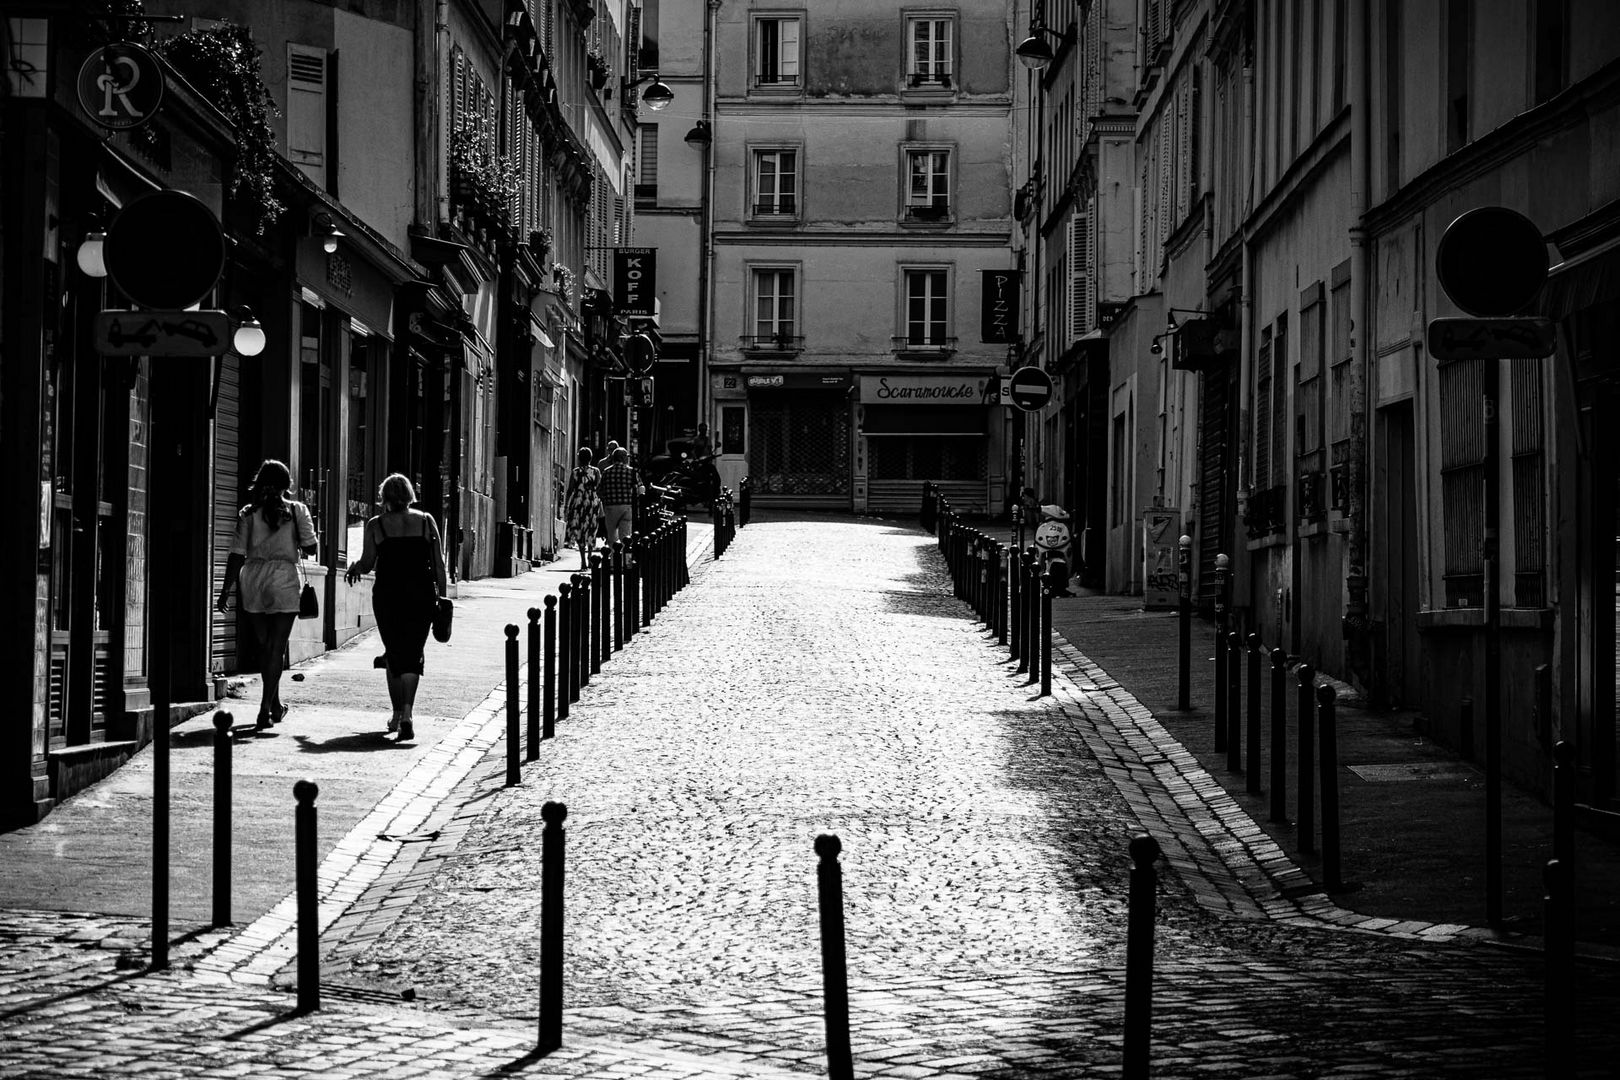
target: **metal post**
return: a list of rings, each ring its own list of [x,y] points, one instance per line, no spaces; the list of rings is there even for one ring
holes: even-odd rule
[[[1257,633],[1251,633],[1248,638],[1248,655],[1247,740],[1245,769],[1246,777],[1246,794],[1261,794],[1261,639]]]
[[[1309,663],[1302,663],[1295,672],[1298,684],[1297,705],[1299,750],[1298,755],[1298,797],[1297,832],[1298,850],[1304,853],[1315,852],[1315,821],[1314,734],[1315,730],[1314,669]]]
[[[829,1080],[854,1080],[850,1042],[844,917],[840,866],[837,859],[842,847],[839,837],[829,834],[816,836],[814,848],[819,857],[818,884]]]
[[[1487,359],[1480,363],[1484,419],[1484,525],[1483,529],[1485,726],[1485,818],[1486,867],[1485,878],[1487,923],[1500,925],[1503,913],[1501,727],[1501,657],[1499,531],[1500,504],[1499,493],[1500,456],[1498,447],[1500,424],[1498,402],[1499,360]]]
[[[543,597],[544,613],[543,646],[542,723],[541,738],[546,739],[554,737],[557,697],[556,689],[557,597],[550,595]]]
[[[1228,600],[1227,593],[1230,559],[1225,553],[1218,553],[1215,560],[1216,593],[1215,598],[1215,674],[1213,751],[1219,753],[1226,751],[1227,729],[1226,711],[1228,698],[1226,687],[1228,668],[1226,657]]]
[[[1192,613],[1191,582],[1191,537],[1183,534],[1178,541],[1178,583],[1179,587],[1178,608],[1178,687],[1177,710],[1185,712],[1191,709],[1190,696],[1191,638]]]
[[[679,521],[678,540],[676,551],[676,567],[679,578],[679,587],[683,587],[691,582],[686,557],[688,546],[688,530],[686,517],[682,516]]]
[[[575,682],[576,688],[580,689],[589,684],[590,664],[590,630],[592,602],[589,574],[576,573],[572,575],[575,588],[573,596],[573,620],[575,636],[574,647]]]
[[[508,623],[505,627],[506,700],[506,786],[516,786],[520,781],[520,761],[519,648],[518,642],[519,626]]]
[[[1040,697],[1051,696],[1052,652],[1052,586],[1050,573],[1044,573],[1040,575],[1041,587],[1041,650]]]
[[[1149,1075],[1152,999],[1153,958],[1157,879],[1154,864],[1160,854],[1160,846],[1154,838],[1145,834],[1132,837],[1128,847],[1132,864],[1129,875],[1124,1036],[1124,1076],[1129,1080],[1145,1080]]]
[[[1319,708],[1319,742],[1321,794],[1322,857],[1324,883],[1330,892],[1342,889],[1340,850],[1335,701],[1336,691],[1333,686],[1325,684],[1317,689]]]
[[[1286,806],[1287,724],[1286,710],[1287,706],[1287,652],[1279,646],[1271,651],[1272,676],[1271,685],[1271,715],[1270,820],[1279,823],[1287,822]]]
[[[621,651],[625,641],[625,629],[623,613],[624,591],[624,544],[617,541],[612,546],[609,561],[609,575],[611,582],[611,601],[609,606],[611,614],[612,630],[612,642],[611,651]]]
[[[992,547],[993,572],[995,585],[994,592],[995,617],[994,622],[997,645],[1003,647],[1008,646],[1008,590],[1009,582],[1005,557],[1006,547],[998,542]]]
[[[538,759],[542,723],[541,708],[541,649],[539,621],[541,612],[539,608],[532,607],[527,610],[528,621],[527,638],[527,705],[526,760],[531,761]]]
[[[541,905],[541,951],[539,1001],[538,1045],[541,1050],[555,1050],[562,1045],[563,976],[565,838],[563,824],[567,815],[566,804],[549,801],[542,806],[541,815],[545,823],[542,834]]]
[[[1022,639],[1024,626],[1021,558],[1017,547],[1009,547],[1006,552],[1007,578],[1009,595],[1008,634],[1009,662],[1021,661],[1023,653]]]
[[[1026,619],[1026,651],[1028,663],[1028,678],[1024,685],[1036,685],[1039,680],[1042,655],[1040,650],[1041,594],[1039,556],[1032,545],[1025,551],[1025,570],[1028,601]]]
[[[300,1013],[320,1009],[319,979],[320,975],[316,815],[315,801],[319,787],[312,781],[301,779],[295,783],[295,882],[297,953],[297,1008]]]
[[[229,712],[217,711],[213,718],[215,733],[213,847],[212,925],[216,927],[229,926],[232,920],[231,872],[232,854],[231,838],[232,796],[232,735],[233,717]]]
[[[171,785],[169,636],[170,630],[169,603],[164,599],[148,608],[148,685],[153,717],[153,785],[151,859],[151,954],[149,970],[166,970],[169,962],[169,929],[171,841],[170,820]],[[157,522],[163,520],[154,507],[148,521]],[[152,565],[157,566],[164,561],[161,557],[153,560]]]
[[[1229,631],[1227,645],[1228,672],[1227,685],[1228,698],[1226,711],[1227,723],[1227,770],[1234,772],[1242,771],[1242,641],[1239,631]]]
[[[1566,911],[1573,908],[1573,868],[1555,857],[1544,866],[1544,1055],[1546,1080],[1563,1080],[1574,1075],[1575,1012],[1573,945],[1573,925],[1562,918]]]
[[[558,650],[556,672],[557,684],[556,713],[558,719],[567,719],[571,703],[575,698],[573,675],[573,627],[571,594],[573,586],[568,582],[562,582],[558,588],[557,613],[558,617],[557,630]]]
[[[627,643],[632,640],[639,628],[640,618],[639,583],[639,545],[640,535],[636,534],[626,541],[625,550],[624,607],[625,639]]]
[[[592,624],[591,633],[592,637],[591,668],[592,674],[600,673],[605,651],[610,651],[611,647],[607,630],[607,604],[609,593],[605,560],[601,553],[593,553],[590,558],[593,602],[591,614]]]

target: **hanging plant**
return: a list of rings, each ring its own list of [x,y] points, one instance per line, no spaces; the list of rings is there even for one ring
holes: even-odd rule
[[[559,292],[567,302],[572,303],[572,296],[576,278],[572,269],[563,264],[559,263],[554,266],[554,280]]]
[[[205,98],[221,110],[235,127],[238,156],[227,190],[237,213],[254,234],[261,234],[278,219],[285,208],[275,192],[276,139],[269,120],[279,112],[262,79],[260,51],[247,27],[223,22],[210,28],[194,30],[159,43],[155,49]]]
[[[476,217],[487,217],[503,229],[508,223],[508,206],[519,190],[519,172],[509,158],[495,153],[489,118],[474,114],[458,126],[451,136],[449,153],[452,190],[457,202]]]

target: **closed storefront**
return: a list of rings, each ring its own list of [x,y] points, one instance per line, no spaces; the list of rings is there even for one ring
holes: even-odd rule
[[[849,396],[850,376],[845,372],[754,373],[744,376],[748,405],[747,467],[755,499],[780,505],[849,508],[851,492],[851,429]]]
[[[968,511],[983,512],[988,506],[994,407],[988,404],[984,391],[988,373],[954,375],[870,375],[861,377],[860,433],[864,449],[866,509],[882,513],[914,513],[919,508],[922,482],[934,482],[954,505]]]

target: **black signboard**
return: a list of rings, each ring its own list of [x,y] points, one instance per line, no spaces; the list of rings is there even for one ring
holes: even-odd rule
[[[614,249],[614,303],[617,314],[649,317],[655,315],[657,249],[649,247],[621,247]]]
[[[981,270],[982,298],[981,340],[985,343],[1011,343],[1018,340],[1019,270],[1010,269],[998,270]]]

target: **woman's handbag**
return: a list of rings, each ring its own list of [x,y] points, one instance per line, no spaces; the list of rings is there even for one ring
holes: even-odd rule
[[[435,599],[435,607],[431,625],[433,638],[440,643],[448,642],[451,636],[453,613],[453,603],[450,598],[441,596]]]
[[[319,613],[318,597],[312,585],[305,579],[300,596],[298,619],[312,619],[318,617]],[[304,573],[301,559],[298,565],[300,579],[304,579]]]

